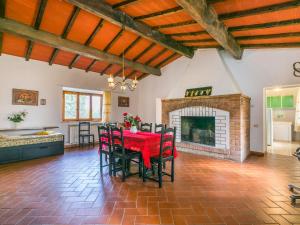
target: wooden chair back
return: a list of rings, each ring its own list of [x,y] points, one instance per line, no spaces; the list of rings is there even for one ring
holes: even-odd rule
[[[79,122],[79,136],[84,135],[90,135],[91,126],[90,122]]]
[[[155,127],[154,132],[157,133],[162,133],[162,130],[166,128],[166,125],[164,124],[155,124]]]
[[[176,135],[176,127],[172,128],[163,128],[161,133],[160,148],[160,153],[159,157],[162,158],[167,156],[173,156],[174,158],[174,154]]]
[[[152,123],[141,123],[140,130],[144,132],[150,132],[151,134],[152,130]]]
[[[99,148],[101,152],[104,148],[107,148],[110,154],[111,152],[111,137],[110,128],[107,126],[106,126],[100,125],[102,126],[98,126],[98,132]]]
[[[125,155],[124,140],[123,132],[123,128],[122,127],[120,128],[114,127],[110,127],[111,136],[112,144],[112,151],[114,152],[118,152],[123,154],[124,155]]]

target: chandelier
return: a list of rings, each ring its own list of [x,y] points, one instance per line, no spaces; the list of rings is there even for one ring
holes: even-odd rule
[[[134,91],[137,87],[138,81],[136,77],[135,78],[135,79],[131,81],[132,82],[126,80],[125,73],[124,53],[124,51],[123,50],[123,56],[122,73],[122,80],[120,81],[115,81],[114,77],[113,77],[111,73],[108,78],[108,80],[107,78],[109,88],[113,90],[117,88],[116,87],[120,86],[120,90],[123,91],[124,91],[128,88],[130,91]]]
[[[134,91],[137,87],[138,81],[136,77],[135,78],[135,79],[131,81],[132,82],[126,80],[125,73],[125,61],[124,50],[123,48],[122,61],[122,80],[120,81],[115,81],[115,80],[112,74],[109,75],[108,80],[107,78],[109,88],[113,90],[117,88],[116,87],[120,86],[120,90],[123,91],[124,91],[128,88],[130,91]],[[123,23],[122,29],[124,30],[124,25]]]

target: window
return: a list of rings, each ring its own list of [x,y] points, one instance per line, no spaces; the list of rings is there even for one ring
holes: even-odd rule
[[[87,121],[100,121],[102,116],[102,95],[100,94],[94,94],[78,92],[67,91],[63,91],[63,120],[66,121],[78,121],[82,120]]]

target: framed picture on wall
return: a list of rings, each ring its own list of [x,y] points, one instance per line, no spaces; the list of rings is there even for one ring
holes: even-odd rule
[[[118,97],[118,107],[129,107],[129,97],[119,96]]]
[[[12,89],[12,104],[15,105],[28,105],[37,106],[38,104],[38,98],[39,92],[37,91],[32,90],[16,89]]]

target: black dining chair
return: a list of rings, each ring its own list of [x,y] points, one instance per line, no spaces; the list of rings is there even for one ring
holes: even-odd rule
[[[111,133],[112,145],[112,158],[113,172],[114,176],[116,176],[116,172],[121,171],[122,171],[122,182],[124,182],[126,178],[127,177],[138,174],[141,176],[142,170],[142,166],[141,153],[136,151],[132,151],[128,149],[125,149],[124,142],[123,128],[111,127],[110,129]],[[130,166],[131,162],[137,163],[138,165],[138,172],[136,173],[131,173],[130,170]]]
[[[118,123],[116,122],[107,122],[109,123],[105,123],[110,127],[117,127],[118,125]]]
[[[98,126],[98,134],[99,146],[100,164],[100,169],[101,175],[103,172],[103,168],[108,166],[109,168],[109,174],[111,177],[112,173],[112,154],[111,137],[110,130],[109,126],[105,126],[101,125],[102,126]],[[103,156],[104,154],[106,163],[104,166],[103,163]]]
[[[163,129],[166,129],[166,125],[164,124],[155,124],[155,127],[154,132],[157,133],[161,133]]]
[[[79,122],[79,147],[82,147],[85,143],[86,138],[88,140],[87,144],[93,144],[93,148],[95,144],[95,139],[94,134],[91,134],[91,126],[90,122]]]
[[[140,128],[141,131],[146,132],[150,132],[151,134],[152,130],[152,123],[141,123]]]
[[[176,131],[176,127],[172,128],[163,128],[161,133],[160,146],[160,150],[158,155],[153,157],[152,156],[150,160],[151,162],[151,166],[152,170],[156,169],[157,167],[157,178],[153,176],[153,172],[151,177],[147,175],[147,172],[145,167],[143,164],[143,179],[144,183],[147,179],[153,180],[159,183],[159,188],[163,187],[162,186],[162,177],[165,175],[171,177],[171,182],[174,182],[175,174],[175,160],[174,153],[175,147]],[[167,173],[163,165],[167,162],[171,162],[171,172]]]

